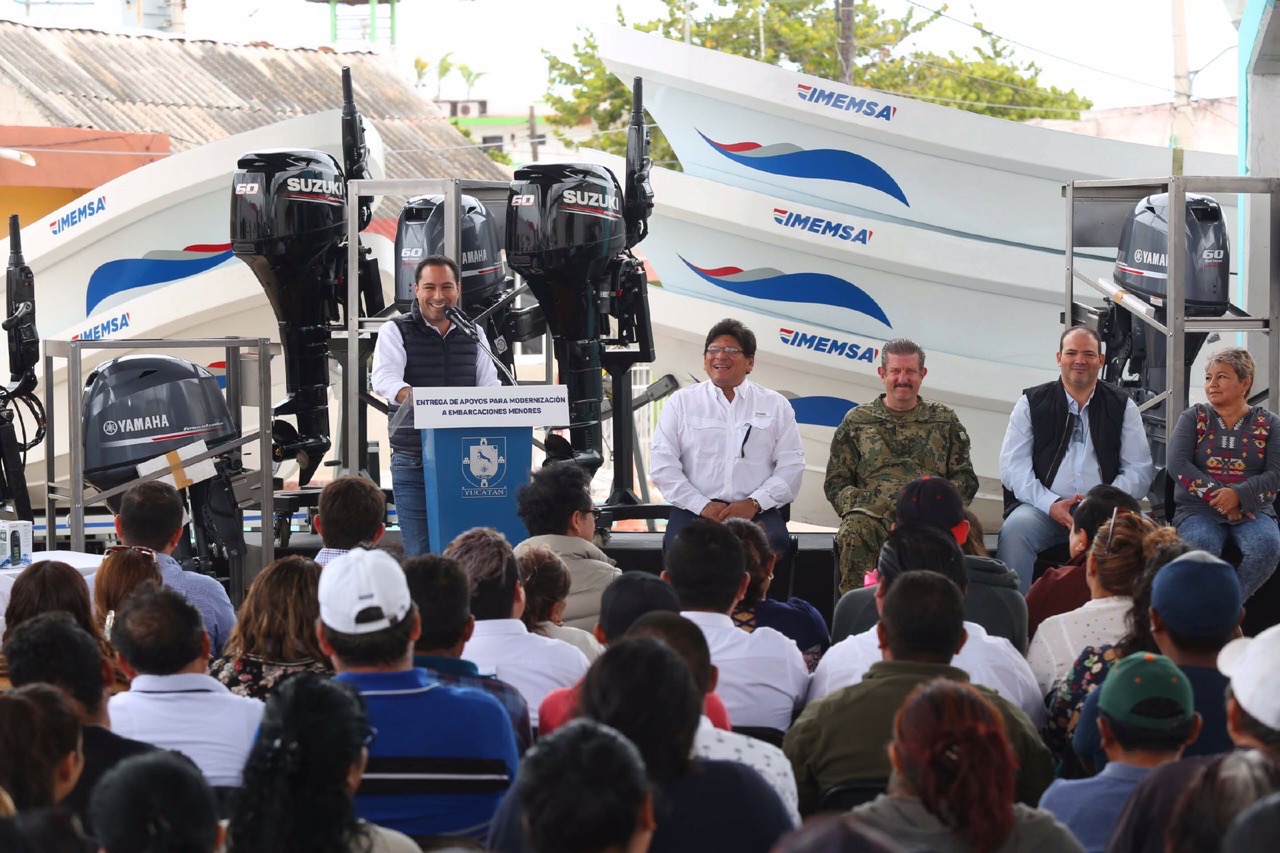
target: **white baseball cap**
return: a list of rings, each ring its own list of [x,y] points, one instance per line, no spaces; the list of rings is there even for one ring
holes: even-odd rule
[[[320,615],[323,623],[333,630],[344,634],[359,635],[372,633],[392,627],[404,619],[411,609],[412,601],[403,569],[395,559],[385,552],[357,548],[332,560],[323,568],[318,589]]]
[[[1217,661],[1219,671],[1230,677],[1232,693],[1239,704],[1251,717],[1269,728],[1280,730],[1280,624],[1267,629],[1254,638],[1239,638],[1230,642],[1220,651]]]

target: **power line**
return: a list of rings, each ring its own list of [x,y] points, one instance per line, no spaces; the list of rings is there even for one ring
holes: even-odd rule
[[[1044,89],[1035,89],[1008,83],[961,71],[915,58],[911,56],[904,56],[900,58],[913,63],[955,75],[965,77],[988,84],[1039,95],[1045,94]]]

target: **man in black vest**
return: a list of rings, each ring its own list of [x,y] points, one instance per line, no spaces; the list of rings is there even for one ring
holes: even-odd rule
[[[999,535],[998,558],[1018,573],[1023,595],[1029,590],[1037,554],[1048,547],[1067,542],[1071,526],[1071,513],[1090,488],[1101,483],[1111,484],[1141,501],[1151,485],[1154,471],[1150,450],[1136,405],[1122,390],[1097,380],[1103,361],[1100,339],[1094,330],[1076,325],[1062,334],[1057,357],[1062,379],[1026,389],[1014,407],[1001,450],[1000,464],[1005,501],[1005,520]]]
[[[486,354],[444,315],[445,306],[458,306],[461,298],[460,277],[457,265],[447,257],[436,255],[424,259],[415,269],[415,300],[408,315],[401,315],[382,327],[376,341],[370,387],[390,404],[389,423],[394,422],[400,405],[406,400],[412,387],[463,386],[468,387],[500,385],[496,369]],[[406,558],[428,552],[426,500],[419,433],[413,426],[412,413],[408,413],[397,428],[390,429],[392,488]]]

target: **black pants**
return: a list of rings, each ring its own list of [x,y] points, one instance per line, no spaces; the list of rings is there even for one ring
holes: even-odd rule
[[[789,548],[789,536],[785,522],[778,508],[774,508],[760,513],[753,521],[762,526],[771,549],[777,554],[785,554]],[[663,551],[669,548],[676,535],[692,521],[701,516],[684,509],[672,507],[663,541]]]

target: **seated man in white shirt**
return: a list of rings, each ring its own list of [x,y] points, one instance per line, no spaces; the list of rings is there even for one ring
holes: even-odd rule
[[[951,665],[968,673],[973,683],[989,687],[1026,713],[1037,726],[1044,720],[1045,710],[1031,667],[1007,639],[988,634],[980,624],[965,620],[967,640],[953,658]],[[883,613],[884,601],[896,578],[906,571],[932,571],[951,579],[966,594],[968,579],[963,554],[952,536],[927,522],[912,519],[895,527],[882,550],[878,564],[881,579],[876,589],[875,602],[878,612]],[[850,636],[830,648],[820,661],[812,677],[808,698],[811,703],[842,688],[859,683],[871,665],[882,659],[882,652],[876,629]]]
[[[116,617],[110,638],[124,670],[132,679],[130,690],[111,697],[107,707],[113,733],[184,754],[194,762],[212,787],[239,787],[244,764],[256,735],[265,706],[258,700],[234,695],[221,683],[207,674],[211,644],[198,610],[177,591],[147,584],[124,602]]]
[[[462,657],[474,663],[481,674],[493,676],[517,689],[528,703],[533,729],[538,725],[537,710],[548,692],[576,684],[589,668],[589,663],[581,651],[566,642],[530,633],[521,620],[525,598],[512,548],[502,534],[495,529],[484,527],[469,530],[454,538],[443,554],[456,561],[467,575],[472,589],[470,608],[475,621],[474,631],[463,650]]]
[[[673,586],[681,602],[682,615],[700,627],[710,648],[712,662],[719,670],[718,693],[725,704],[735,727],[762,727],[784,732],[804,703],[810,677],[802,655],[792,639],[772,628],[758,627],[751,634],[736,627],[730,615],[745,592],[751,577],[746,571],[743,550],[737,537],[723,524],[705,519],[694,519],[676,536],[665,556],[666,569],[661,576]]]
[[[725,319],[713,326],[706,338],[703,367],[711,380],[678,390],[663,407],[651,446],[651,480],[672,507],[664,541],[666,551],[682,528],[699,516],[718,522],[737,517],[756,520],[765,530],[774,551],[786,551],[789,537],[779,508],[791,503],[798,492],[806,460],[792,405],[780,394],[747,380],[753,368],[757,342],[753,333],[738,320]]]

